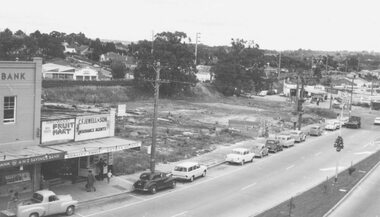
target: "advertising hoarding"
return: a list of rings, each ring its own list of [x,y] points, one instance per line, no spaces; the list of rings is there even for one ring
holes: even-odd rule
[[[75,119],[62,119],[60,120],[54,120],[42,121],[41,128],[41,143],[45,143],[55,141],[70,140],[74,140],[75,123]]]
[[[99,115],[83,116],[77,117],[75,123],[76,121],[75,141],[81,141],[91,139],[107,137],[112,136],[111,129],[110,124],[111,126],[111,118],[110,114],[101,114]]]

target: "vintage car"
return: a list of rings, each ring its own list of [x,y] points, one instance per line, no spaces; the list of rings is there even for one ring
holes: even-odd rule
[[[323,131],[323,130],[321,126],[313,126],[310,128],[309,135],[317,136],[321,136]]]
[[[340,128],[340,121],[338,120],[330,120],[326,121],[326,123],[324,128],[326,129],[324,130],[336,130]]]
[[[306,140],[306,135],[303,131],[299,130],[292,130],[292,132],[291,130],[289,134],[295,141],[296,142],[302,142]]]
[[[277,137],[276,135],[276,140],[278,140],[283,147],[288,147],[286,148],[293,146],[294,146],[295,142],[295,140],[292,136],[288,135],[278,135]]]
[[[259,157],[261,158],[265,156],[268,156],[269,149],[264,145],[266,144],[264,144],[258,143],[260,144],[255,144],[252,149],[252,151],[255,155],[255,157]]]
[[[172,174],[157,171],[153,173],[149,172],[146,172],[141,174],[139,180],[135,182],[133,186],[135,191],[140,191],[149,192],[152,194],[154,194],[159,190],[166,188],[175,188],[176,184],[176,180],[172,176]]]
[[[78,201],[72,199],[71,195],[57,195],[53,192],[49,190],[42,190],[34,192],[30,200],[21,201],[17,206],[16,210],[8,210],[2,211],[2,214],[6,216],[29,217],[37,217],[53,215],[64,213],[69,216],[73,215],[75,213],[75,209],[78,203]]]
[[[380,117],[376,117],[374,121],[374,125],[380,125]]]
[[[193,182],[195,178],[201,177],[205,177],[207,172],[207,167],[198,163],[194,162],[184,162],[175,166],[175,167],[172,172],[174,178],[178,179],[187,180],[191,182]]]
[[[236,148],[232,150],[232,153],[228,154],[226,158],[226,162],[231,163],[237,163],[243,165],[244,165],[245,162],[252,162],[255,156],[256,155],[248,150],[249,149],[243,148]]]
[[[283,149],[283,148],[279,141],[275,139],[267,139],[265,145],[268,149],[268,152],[276,153],[276,152],[284,150]]]

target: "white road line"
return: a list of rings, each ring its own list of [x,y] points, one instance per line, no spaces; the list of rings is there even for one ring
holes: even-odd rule
[[[180,192],[188,189],[189,188],[211,181],[218,178],[226,176],[239,171],[246,168],[247,167],[239,167],[239,168],[228,173],[223,174],[219,176],[212,177],[203,181],[197,182],[191,185],[189,185],[179,189],[177,189],[174,191],[169,191],[165,193],[159,194],[158,196],[131,203],[126,204],[122,206],[117,207],[106,210],[99,211],[95,213],[89,214],[81,217],[88,217],[103,214],[108,212],[117,210],[135,205],[141,204],[141,203],[145,202],[159,198],[166,196],[174,192]]]
[[[368,143],[362,146],[365,148],[370,145],[370,143]]]
[[[172,216],[173,217],[177,217],[183,215],[187,213],[187,211],[183,211],[185,212],[182,212]]]
[[[316,156],[318,156],[323,153],[321,152],[319,152],[314,155]]]
[[[292,165],[288,167],[285,169],[288,170],[294,167],[296,165]]]
[[[258,183],[253,183],[251,184],[246,186],[241,189],[242,190],[246,190],[246,189],[251,187],[257,184]]]
[[[371,154],[374,152],[368,151],[364,152],[357,152],[353,154],[358,155],[362,155],[367,154]]]

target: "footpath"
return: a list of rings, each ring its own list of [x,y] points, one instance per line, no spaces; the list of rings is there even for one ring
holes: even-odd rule
[[[70,194],[74,199],[79,201],[79,206],[85,206],[98,201],[109,200],[115,197],[131,192],[133,188],[133,183],[138,180],[139,177],[142,172],[118,176],[113,176],[108,184],[107,179],[95,182],[96,192],[86,192],[85,187],[85,182],[82,182],[73,184],[70,182],[49,188],[57,194]],[[185,161],[193,161],[205,165],[209,168],[211,168],[219,165],[225,163],[225,158],[227,154],[231,152],[232,149],[237,148],[251,148],[256,144],[265,142],[265,138],[259,138],[255,139],[247,140],[232,144],[219,145],[217,149],[199,156],[177,162],[173,162],[165,164],[159,164],[155,166],[158,171],[171,172],[175,165]],[[10,198],[9,196],[7,197],[0,197],[0,210],[6,209]],[[19,200],[30,198],[32,193],[28,193],[24,194],[19,194]],[[312,124],[307,126],[303,127],[302,131],[308,132]]]

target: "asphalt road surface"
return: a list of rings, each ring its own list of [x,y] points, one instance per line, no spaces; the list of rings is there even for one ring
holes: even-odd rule
[[[345,148],[339,154],[332,146],[339,131],[329,132],[320,137],[309,137],[306,142],[297,144],[293,147],[261,159],[257,159],[252,163],[248,163],[244,166],[232,165],[224,165],[211,169],[205,178],[198,179],[192,183],[179,183],[175,189],[163,190],[154,195],[139,193],[132,193],[122,200],[110,203],[95,204],[84,209],[78,209],[77,216],[85,217],[96,216],[115,216],[164,217],[187,217],[191,216],[202,217],[210,217],[214,216],[223,217],[253,216],[285,200],[314,186],[335,174],[336,166],[341,170],[362,159],[380,148],[372,142],[379,136],[378,129],[371,127],[364,129],[342,129],[342,135],[344,139]]]
[[[344,201],[334,212],[329,215],[329,217],[342,217],[340,216],[349,217],[380,217],[380,196],[379,198],[380,192],[380,167],[377,167],[373,172],[373,173],[368,176]]]

